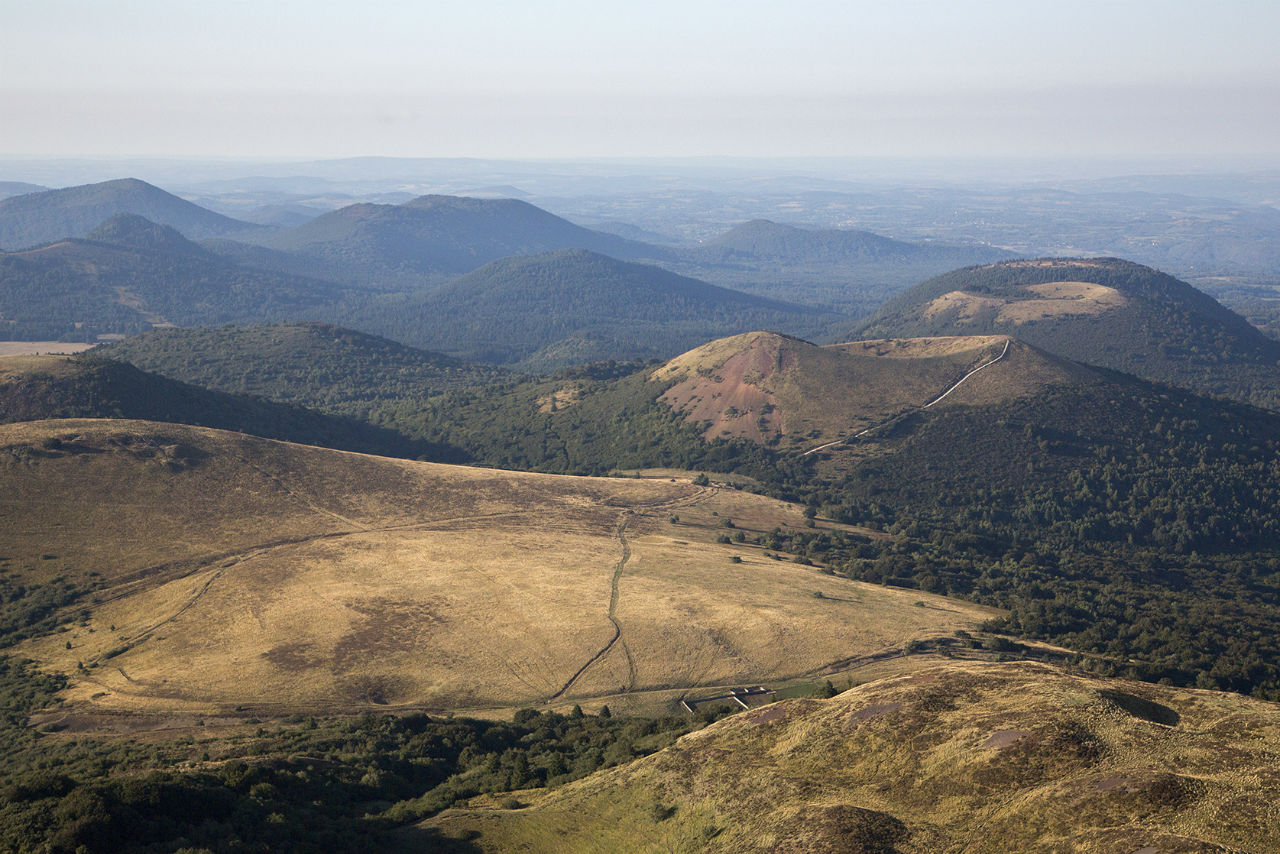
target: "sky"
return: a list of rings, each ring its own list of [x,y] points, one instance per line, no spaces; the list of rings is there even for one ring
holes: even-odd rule
[[[942,157],[1273,156],[1280,152],[1280,3],[1275,0],[982,0],[861,0],[581,2],[577,0],[414,2],[295,0],[0,0],[0,156],[174,156],[300,158],[363,156],[531,158],[728,156],[761,157]]]

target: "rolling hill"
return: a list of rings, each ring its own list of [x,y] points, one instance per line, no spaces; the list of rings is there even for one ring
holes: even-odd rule
[[[139,368],[210,389],[247,394],[329,412],[363,417],[382,406],[420,400],[452,390],[468,388],[511,379],[509,373],[500,369],[461,361],[359,332],[321,323],[293,323],[259,326],[152,330],[142,335],[100,346],[94,354],[135,365]]]
[[[19,250],[51,243],[62,239],[83,237],[106,220],[122,213],[133,214],[170,227],[193,239],[240,234],[259,229],[254,225],[229,218],[192,204],[143,181],[130,178],[26,194],[0,200],[0,249]]]
[[[764,220],[753,220],[735,227],[728,232],[701,245],[701,251],[725,264],[745,259],[789,265],[854,265],[872,263],[889,263],[945,265],[951,268],[1007,257],[1008,253],[996,249],[906,242],[859,230],[802,228]]]
[[[788,451],[803,451],[828,445],[846,436],[864,433],[922,407],[993,404],[1034,394],[1046,388],[1100,381],[1100,377],[1081,367],[1052,357],[1022,343],[1002,336],[875,340],[821,347],[777,333],[754,332],[712,342],[675,358],[651,375],[652,380],[668,386],[659,399],[684,415],[687,422],[704,426],[704,438],[744,438]]]
[[[1280,714],[1272,704],[1232,696],[1104,680],[1033,664],[986,664],[952,661],[864,684],[829,700],[789,700],[736,715],[686,737],[661,752],[546,792],[520,792],[515,805],[484,797],[445,812],[424,825],[481,852],[521,850],[538,852],[620,850],[822,852],[1048,851],[1115,852],[1275,850],[1280,843],[1273,819],[1280,783],[1271,755],[1280,745]]]
[[[23,182],[7,181],[0,181],[0,199],[10,198],[10,197],[29,194],[48,190],[49,188],[45,186]]]
[[[612,235],[583,228],[520,200],[510,199],[484,199],[436,195],[420,197],[399,205],[356,204],[328,213],[294,228],[259,234],[252,242],[326,264],[338,275],[388,287],[421,286],[424,280],[439,281],[474,270],[486,263],[510,256],[538,254],[563,249],[583,249],[625,259],[662,257],[665,251]]]
[[[811,680],[858,656],[899,653],[909,642],[948,636],[993,616],[991,609],[836,578],[800,563],[771,559],[759,545],[717,541],[726,520],[743,533],[805,528],[800,507],[729,489],[660,480],[570,478],[392,460],[269,441],[201,428],[133,421],[57,420],[0,426],[0,457],[6,489],[2,549],[5,572],[31,596],[50,584],[67,589],[58,619],[68,630],[38,635],[8,649],[68,678],[67,698],[78,711],[305,713],[425,707],[440,710],[552,704],[606,698],[613,708],[670,708],[688,692],[726,686]],[[822,523],[829,534],[856,535],[844,526]]]
[[[156,326],[283,320],[316,313],[341,301],[351,291],[329,282],[238,266],[214,255],[170,228],[132,214],[119,214],[102,223],[84,238],[62,239],[39,248],[0,254],[0,323],[7,324],[6,337],[22,340],[70,340],[93,341],[102,335],[138,333]]]
[[[581,361],[582,345],[569,346],[570,356],[556,355],[565,340],[594,334],[610,344],[596,347],[589,357],[608,353],[614,359],[666,357],[717,336],[768,326],[799,332],[823,327],[836,317],[822,311],[751,296],[674,274],[656,267],[626,262],[585,250],[562,251],[498,260],[425,294],[387,296],[366,306],[343,322],[406,343],[470,359],[547,369]]]
[[[622,377],[573,372],[481,392],[451,393],[416,411],[402,407],[389,422],[407,435],[465,450],[477,463],[576,474],[664,467],[753,477],[756,489],[806,503],[821,516],[887,530],[902,538],[890,549],[869,543],[853,548],[814,540],[796,544],[858,579],[961,595],[1010,609],[1009,632],[1111,657],[1116,673],[1280,697],[1280,648],[1265,627],[1280,616],[1280,558],[1275,538],[1280,530],[1280,418],[1262,409],[1201,396],[1108,370],[1071,363],[1008,338],[882,339],[822,348],[768,332],[714,342],[661,366]]]
[[[923,283],[892,300],[857,329],[856,336],[891,337],[1009,334],[1064,358],[1113,368],[1144,378],[1280,409],[1280,342],[1269,339],[1243,319],[1192,287],[1158,271],[1122,260],[1101,258],[1018,261],[954,271]]]
[[[130,365],[86,355],[71,356],[14,356],[0,358],[0,423],[66,418],[129,418],[199,425],[336,448],[398,455],[445,454],[449,453],[362,421],[325,415],[301,407],[271,402],[250,396],[213,391],[142,371]]]
[[[924,279],[962,266],[991,262],[1011,257],[1009,252],[989,247],[904,242],[860,230],[801,228],[765,220],[752,220],[700,245],[676,251],[672,269],[731,288],[808,305],[817,305],[857,316],[870,314],[888,299]]]

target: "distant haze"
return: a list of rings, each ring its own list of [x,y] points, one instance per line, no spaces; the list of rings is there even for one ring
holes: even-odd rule
[[[724,155],[747,156],[1113,156],[1262,155],[1280,150],[1280,55],[1271,44],[1280,29],[1280,5],[1271,0],[1076,0],[1070,3],[991,0],[766,3],[758,0],[616,4],[587,1],[357,4],[332,0],[163,4],[157,0],[7,0],[0,37],[0,156],[174,155],[247,157],[460,156],[515,158]]]

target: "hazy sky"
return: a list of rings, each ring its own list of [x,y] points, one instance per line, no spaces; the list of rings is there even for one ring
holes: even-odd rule
[[[353,2],[276,0],[0,0],[0,155],[155,155],[328,157],[355,155],[527,157],[734,155],[1256,155],[1280,152],[1280,3],[1275,0],[982,0],[861,0],[578,2]]]

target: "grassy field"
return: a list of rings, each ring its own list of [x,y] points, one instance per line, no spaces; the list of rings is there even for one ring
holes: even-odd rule
[[[956,322],[972,322],[983,316],[993,314],[996,323],[1017,325],[1057,317],[1076,315],[1095,315],[1126,305],[1128,301],[1117,289],[1086,282],[1054,282],[1024,287],[1025,297],[993,296],[962,291],[954,291],[935,298],[924,310],[924,317],[930,320],[949,314]]]
[[[1271,704],[1232,695],[1093,678],[1039,664],[941,661],[851,689],[831,700],[788,700],[737,715],[689,735],[660,753],[553,790],[520,796],[525,808],[503,809],[495,799],[476,799],[468,808],[448,810],[425,824],[454,838],[466,838],[471,851],[975,851],[1148,852],[1152,851],[1280,850],[1280,774],[1273,759],[1280,746],[1280,712]]]
[[[51,376],[68,376],[75,373],[76,367],[69,361],[62,358],[51,358],[48,351],[30,352],[24,351],[9,353],[0,353],[0,381],[8,381],[32,374],[41,374]],[[27,342],[4,342],[25,346]]]
[[[75,343],[52,341],[0,341],[0,357],[46,354],[72,354],[81,352],[96,345],[89,343]]]
[[[711,687],[811,679],[831,663],[974,627],[995,612],[965,603],[837,578],[726,536],[805,527],[802,508],[736,490],[679,479],[573,478],[411,462],[298,446],[200,428],[127,421],[48,421],[0,427],[0,470],[5,484],[0,568],[6,586],[70,585],[78,595],[62,609],[62,629],[10,648],[72,678],[66,697],[84,714],[107,711],[171,714],[263,713],[381,709],[471,710],[609,703],[614,709],[672,707],[686,691]]]

